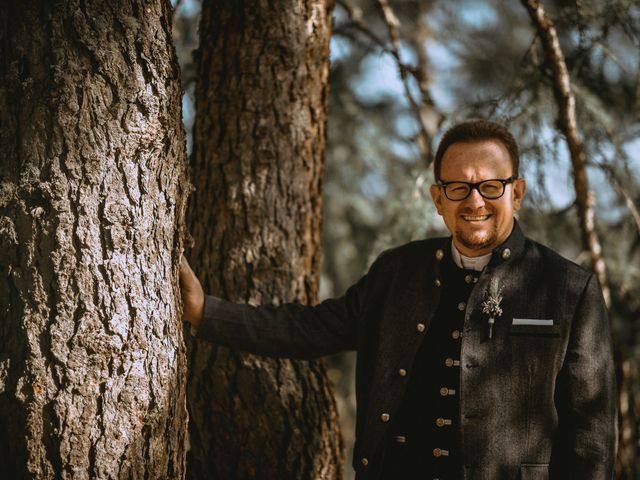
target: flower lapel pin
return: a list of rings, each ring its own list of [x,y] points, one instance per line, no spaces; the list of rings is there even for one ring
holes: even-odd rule
[[[501,316],[503,312],[501,307],[501,303],[503,298],[502,293],[502,288],[498,279],[499,278],[493,277],[490,281],[489,285],[485,294],[485,299],[481,305],[484,314],[488,315],[488,336],[490,340],[492,336],[493,327],[495,320]]]

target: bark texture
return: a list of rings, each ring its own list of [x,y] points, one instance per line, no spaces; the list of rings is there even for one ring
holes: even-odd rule
[[[186,357],[183,345],[177,277],[186,198],[188,188],[180,110],[181,96],[177,64],[171,41],[170,22],[171,7],[168,1],[27,1],[4,2],[0,20],[0,284],[0,462],[3,478],[70,479],[180,478],[184,477],[186,422]]]
[[[192,172],[196,189],[190,208],[189,223],[196,244],[190,259],[208,292],[235,301],[260,304],[296,301],[310,304],[317,301],[321,211],[321,186],[324,152],[331,6],[322,0],[307,1],[241,2],[231,0],[219,2],[205,1],[202,10]],[[331,387],[321,363],[269,359],[239,353],[214,345],[195,343],[190,354],[190,383],[188,391],[192,430],[188,477],[202,479],[334,479],[342,477],[342,445]]]
[[[586,170],[587,156],[578,131],[575,103],[575,98],[571,89],[571,80],[555,27],[539,0],[521,0],[528,12],[542,44],[546,59],[552,74],[552,86],[558,109],[558,125],[566,139],[570,154],[573,170],[574,187],[576,194],[576,203],[584,250],[589,253],[593,270],[596,274],[603,290],[606,304],[610,306],[610,293],[607,280],[606,265],[602,256],[601,244],[595,228],[594,199],[593,194],[589,190],[589,184]]]

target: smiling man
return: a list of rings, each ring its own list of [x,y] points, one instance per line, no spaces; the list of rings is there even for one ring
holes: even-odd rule
[[[456,140],[470,124],[463,124],[456,129],[450,130],[441,143],[435,164],[435,173],[438,184],[431,186],[431,194],[439,214],[443,217],[449,231],[453,233],[453,243],[459,252],[472,257],[487,254],[504,242],[511,233],[514,223],[514,214],[520,207],[526,189],[524,179],[518,178],[517,147],[507,135],[504,140],[491,138],[464,141]],[[489,129],[497,134],[502,131],[496,127]],[[510,155],[507,145],[502,142],[507,142],[514,153]]]
[[[198,337],[257,354],[297,358],[312,358],[350,349],[357,350],[357,420],[354,464],[357,479],[604,479],[612,477],[617,435],[615,382],[609,328],[601,290],[594,275],[523,235],[514,215],[519,209],[527,188],[519,173],[518,147],[512,135],[501,125],[477,119],[454,126],[442,138],[434,161],[435,184],[431,186],[432,199],[452,236],[416,241],[382,253],[364,276],[341,297],[313,306],[294,304],[256,307],[234,304],[205,294],[185,259],[180,270],[185,320],[193,324]]]

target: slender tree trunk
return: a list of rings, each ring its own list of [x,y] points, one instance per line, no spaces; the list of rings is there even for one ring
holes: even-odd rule
[[[589,189],[588,179],[586,170],[587,158],[583,144],[578,133],[574,96],[571,90],[571,81],[555,28],[539,0],[521,0],[529,14],[540,38],[547,62],[551,69],[553,90],[559,112],[558,124],[567,141],[572,164],[578,214],[582,237],[583,247],[590,255],[593,269],[599,279],[607,305],[610,305],[610,291],[607,283],[606,266],[602,255],[600,242],[595,227],[594,198]],[[634,390],[635,374],[619,341],[614,338],[614,344],[619,393],[620,427],[619,446],[615,469],[617,475],[634,470],[636,446],[638,441],[636,421],[630,399]]]
[[[187,184],[180,110],[181,94],[170,29],[169,1],[26,1],[4,2],[0,22],[0,285],[0,470],[3,478],[70,479],[183,478],[184,472],[186,361],[182,338],[177,277]]]
[[[528,12],[539,37],[549,66],[552,73],[552,86],[558,109],[558,125],[566,139],[573,169],[574,186],[576,194],[576,203],[584,250],[589,253],[592,263],[592,267],[600,282],[607,306],[611,304],[606,272],[606,265],[603,259],[601,244],[595,228],[594,199],[593,194],[589,190],[589,184],[586,170],[587,156],[581,139],[578,132],[575,105],[575,98],[571,89],[571,81],[564,57],[554,25],[539,0],[521,0]]]
[[[297,301],[310,304],[317,301],[321,210],[321,184],[324,152],[331,8],[324,0],[306,1],[245,2],[231,0],[203,3],[194,135],[193,177],[196,188],[188,220],[196,243],[191,259],[207,291],[231,300],[256,304]],[[238,353],[215,345],[194,343],[190,357],[189,403],[192,427],[189,478],[210,479],[333,479],[341,478],[342,450],[335,403],[322,363],[270,359]]]

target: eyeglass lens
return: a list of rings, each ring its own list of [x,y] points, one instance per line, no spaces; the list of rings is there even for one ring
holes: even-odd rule
[[[496,199],[502,196],[505,188],[505,184],[498,180],[487,180],[478,184],[477,187],[473,186],[473,188],[477,188],[479,192],[484,198],[491,199]],[[451,182],[446,185],[445,192],[446,196],[451,200],[464,200],[470,193],[472,186],[466,183],[460,182]]]

